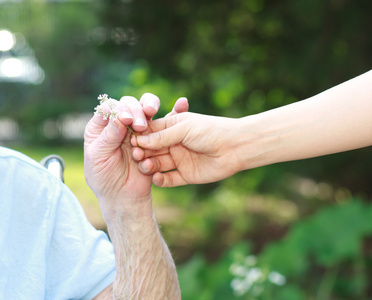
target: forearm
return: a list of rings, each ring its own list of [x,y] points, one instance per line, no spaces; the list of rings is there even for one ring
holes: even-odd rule
[[[162,238],[157,224],[152,214],[151,202],[151,198],[140,201],[125,201],[125,207],[115,211],[109,214],[105,212],[105,219],[108,226],[108,231],[114,247],[116,262],[116,274],[113,286],[113,299],[181,299],[176,269],[173,260],[166,244]]]
[[[295,160],[313,157],[360,148],[372,145],[372,70],[362,75],[308,99],[242,119],[244,131],[251,133],[244,139],[248,140],[241,149],[242,153],[248,153],[244,162],[244,169],[285,161]]]

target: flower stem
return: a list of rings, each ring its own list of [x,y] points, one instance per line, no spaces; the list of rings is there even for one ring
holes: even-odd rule
[[[131,132],[137,139],[137,134],[127,125],[126,126],[129,131],[131,131]],[[139,147],[143,150],[145,150],[143,147],[138,144],[138,148]]]

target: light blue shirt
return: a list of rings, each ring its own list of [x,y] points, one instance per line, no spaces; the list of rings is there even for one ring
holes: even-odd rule
[[[105,233],[96,230],[88,221],[79,202],[69,189],[60,181],[37,163],[24,155],[6,148],[0,147],[0,300],[47,299],[91,299],[98,294],[113,281],[115,272],[115,263],[113,249]]]

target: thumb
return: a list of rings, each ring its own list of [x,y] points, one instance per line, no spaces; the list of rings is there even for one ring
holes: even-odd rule
[[[169,117],[176,114],[184,112],[188,112],[189,108],[189,106],[187,98],[183,97],[182,97],[178,99],[174,105],[174,106],[171,112],[166,115],[165,117]]]
[[[121,146],[123,142],[126,135],[127,131],[126,127],[120,122],[110,120],[107,125],[103,130],[96,140],[96,147],[99,147],[98,152],[110,152],[114,151]]]
[[[144,148],[151,150],[158,150],[172,146],[181,143],[184,139],[186,137],[187,131],[184,126],[180,126],[180,124],[171,127],[157,132],[146,135],[137,136],[137,144]]]

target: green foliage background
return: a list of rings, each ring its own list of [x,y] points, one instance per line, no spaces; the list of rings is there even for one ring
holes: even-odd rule
[[[67,171],[70,165],[74,171],[66,175],[66,182],[78,196],[89,213],[94,202],[90,193],[79,188],[83,186],[81,142],[72,142],[59,137],[48,139],[39,133],[46,119],[56,120],[72,112],[90,112],[96,104],[97,94],[105,92],[116,98],[126,94],[139,98],[145,91],[159,95],[162,102],[159,117],[168,112],[178,97],[185,96],[189,99],[191,111],[209,114],[237,117],[253,114],[304,99],[371,69],[372,61],[372,41],[370,37],[372,2],[344,0],[295,0],[167,1],[133,0],[81,1],[25,1],[0,1],[0,28],[23,33],[47,75],[45,81],[39,85],[0,82],[0,115],[14,118],[20,124],[22,139],[12,146],[37,159],[44,153],[57,152],[67,158]],[[170,189],[154,189],[156,214],[179,267],[179,275],[184,299],[372,299],[371,275],[372,271],[372,186],[370,182],[372,166],[371,148],[351,152],[303,161],[274,165],[243,172],[219,183]],[[260,269],[261,277],[242,293],[233,292],[232,282],[243,283],[251,268]],[[269,280],[269,274],[274,271],[286,276],[285,285],[276,285]],[[230,269],[234,263],[244,267],[245,273],[234,274]],[[255,265],[246,265],[246,258],[252,255],[257,259]],[[99,227],[103,226],[95,212],[92,220]]]

